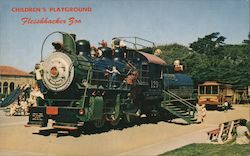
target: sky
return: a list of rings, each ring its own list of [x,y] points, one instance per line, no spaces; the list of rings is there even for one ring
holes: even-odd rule
[[[198,37],[203,37],[214,32],[218,32],[227,38],[225,42],[229,44],[241,44],[243,40],[247,38],[249,31],[249,25],[250,17],[249,12],[250,4],[249,0],[0,0],[0,65],[8,65],[13,66],[28,72],[34,70],[34,65],[40,61],[42,44],[47,35],[55,31],[59,31],[71,33],[75,33],[77,39],[85,39],[90,41],[91,45],[97,46],[99,42],[103,39],[110,43],[112,38],[118,36],[135,36],[147,39],[153,41],[157,45],[177,43],[187,46],[198,39]],[[66,24],[29,24],[23,25],[22,18],[30,18],[34,20],[45,18],[53,20],[59,18],[62,20],[66,20]],[[48,12],[49,8],[63,8],[68,7],[81,8],[86,7],[91,8],[91,12]],[[52,52],[51,42],[60,39],[60,35],[56,34],[50,37],[45,43],[44,50],[44,57]],[[45,8],[47,12],[12,12],[13,8]],[[71,17],[82,21],[78,24],[70,25],[67,19]]]

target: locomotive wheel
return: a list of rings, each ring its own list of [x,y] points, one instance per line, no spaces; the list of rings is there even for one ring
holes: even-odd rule
[[[103,127],[105,123],[105,120],[103,119],[99,119],[101,120],[97,120],[93,121],[93,124],[95,128],[99,128],[98,129]]]

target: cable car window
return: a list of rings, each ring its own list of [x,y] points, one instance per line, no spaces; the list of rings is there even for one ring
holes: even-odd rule
[[[218,86],[211,86],[212,88],[212,94],[218,94]]]
[[[206,86],[206,94],[212,94],[212,88],[211,90],[212,86]]]
[[[204,86],[200,86],[199,90],[200,94],[204,94]]]

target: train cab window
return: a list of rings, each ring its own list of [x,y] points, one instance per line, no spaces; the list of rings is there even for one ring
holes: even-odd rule
[[[148,77],[148,71],[149,73],[148,67],[149,69],[148,64],[142,64],[141,70],[142,68],[141,72],[142,70],[142,77]]]
[[[200,86],[199,91],[200,94],[204,94],[204,86]]]
[[[151,78],[160,78],[161,76],[161,66],[157,64],[150,64],[149,67],[150,72],[149,75]]]

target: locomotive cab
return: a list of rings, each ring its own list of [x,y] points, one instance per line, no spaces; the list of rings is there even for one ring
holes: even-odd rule
[[[136,67],[139,71],[139,80],[140,84],[145,86],[150,90],[156,90],[154,89],[161,90],[162,88],[162,78],[163,70],[165,67],[166,63],[160,58],[151,54],[139,51],[130,50],[128,51],[127,52],[127,59],[131,61]]]

